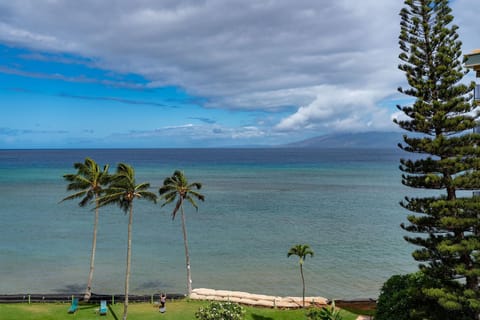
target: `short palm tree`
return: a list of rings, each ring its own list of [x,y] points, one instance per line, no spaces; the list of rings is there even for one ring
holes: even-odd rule
[[[134,168],[127,164],[121,163],[117,165],[117,171],[111,178],[108,187],[105,191],[105,195],[99,198],[99,203],[101,207],[110,204],[117,204],[124,212],[129,214],[127,252],[125,284],[125,295],[123,319],[126,320],[128,312],[128,303],[129,283],[131,263],[131,249],[132,235],[133,213],[133,203],[135,199],[144,199],[156,203],[157,196],[153,193],[148,191],[150,184],[148,183],[144,183],[136,184]]]
[[[92,247],[90,259],[90,269],[88,277],[87,286],[85,291],[84,300],[87,301],[91,298],[91,290],[93,279],[94,267],[96,248],[99,213],[99,206],[98,199],[103,191],[103,187],[108,183],[109,176],[108,172],[109,166],[105,165],[102,171],[95,161],[87,157],[84,161],[84,163],[75,163],[74,167],[78,172],[74,174],[66,174],[62,177],[69,183],[67,186],[67,191],[77,191],[61,201],[61,202],[78,198],[82,198],[79,204],[82,208],[93,201],[95,204],[95,209],[93,233]]]
[[[193,189],[200,190],[202,186],[202,184],[198,182],[189,183],[183,172],[176,170],[171,177],[165,178],[163,185],[159,190],[159,193],[164,201],[162,207],[172,202],[177,199],[175,207],[172,213],[172,221],[180,208],[182,221],[182,228],[184,241],[187,275],[187,287],[188,295],[190,296],[192,292],[192,284],[190,263],[185,218],[183,204],[184,200],[187,200],[198,212],[198,207],[195,201],[195,198],[204,202],[205,197]]]
[[[299,258],[300,271],[302,280],[303,289],[302,293],[303,303],[303,307],[305,307],[305,283],[303,271],[303,264],[308,254],[309,255],[313,258],[314,253],[310,247],[306,244],[298,244],[292,247],[291,247],[289,251],[288,252],[287,257],[290,257],[292,255],[298,256]]]

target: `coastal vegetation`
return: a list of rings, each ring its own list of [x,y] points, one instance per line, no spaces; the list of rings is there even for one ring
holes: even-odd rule
[[[95,205],[94,223],[93,230],[92,246],[90,258],[90,268],[84,298],[85,302],[89,300],[91,296],[96,248],[99,213],[99,204],[98,199],[103,191],[103,187],[108,183],[109,176],[108,172],[109,166],[105,165],[102,171],[96,162],[90,158],[87,157],[84,161],[84,163],[75,163],[74,167],[78,172],[74,174],[66,174],[62,177],[70,183],[66,186],[68,191],[76,191],[69,196],[65,197],[62,201],[71,200],[79,198],[82,198],[78,206],[85,207],[93,201]]]
[[[297,244],[290,248],[287,254],[287,257],[294,255],[299,257],[299,263],[302,282],[302,297],[303,307],[305,307],[305,282],[303,270],[303,265],[306,258],[309,254],[312,258],[314,254],[314,253],[310,246],[306,244]]]
[[[135,180],[135,171],[130,165],[122,163],[117,164],[117,171],[109,180],[109,184],[105,190],[105,194],[100,197],[98,201],[100,207],[111,204],[116,204],[129,216],[128,225],[127,256],[126,263],[125,286],[125,293],[123,319],[126,320],[128,313],[128,305],[129,283],[131,264],[132,224],[133,226],[133,205],[135,199],[144,199],[156,203],[157,197],[154,193],[148,191],[150,184],[146,182],[137,184]]]
[[[382,286],[381,293],[377,302],[375,317],[376,320],[389,320],[394,318],[397,320],[413,320],[436,319],[455,319],[455,312],[451,312],[440,308],[436,308],[436,302],[423,294],[420,289],[440,285],[439,281],[427,276],[421,271],[406,275],[397,275],[393,276]]]
[[[407,196],[400,205],[412,213],[408,217],[409,223],[401,225],[403,229],[413,234],[404,239],[419,248],[413,252],[414,259],[420,262],[421,281],[409,278],[391,279],[384,288],[383,294],[390,292],[390,287],[399,284],[408,292],[413,282],[422,286],[416,288],[422,294],[411,296],[408,303],[411,309],[407,309],[411,314],[424,313],[427,319],[478,319],[480,314],[480,289],[479,285],[480,267],[479,255],[480,245],[480,220],[478,215],[480,204],[478,196],[472,195],[472,190],[480,190],[480,160],[479,156],[480,134],[474,133],[479,115],[471,101],[474,83],[467,85],[459,83],[466,73],[462,63],[461,43],[457,31],[458,27],[452,24],[453,18],[448,0],[405,0],[405,7],[401,10],[400,55],[399,69],[404,72],[408,83],[408,88],[399,88],[400,92],[415,100],[412,105],[398,106],[405,116],[394,121],[410,134],[405,134],[400,149],[415,155],[412,159],[401,159],[402,183],[406,186],[429,191],[412,198]]]
[[[343,320],[340,309],[336,308],[335,303],[333,300],[331,305],[327,307],[323,307],[320,309],[314,308],[310,308],[307,313],[307,318],[310,320]]]
[[[240,320],[244,319],[245,309],[236,303],[228,302],[218,302],[214,301],[209,304],[205,307],[201,307],[195,314],[196,319],[201,320]]]
[[[181,214],[184,245],[186,262],[187,278],[187,288],[188,296],[190,296],[192,292],[192,283],[190,259],[188,247],[186,223],[183,204],[185,199],[198,211],[198,206],[195,201],[196,199],[204,201],[206,197],[195,190],[201,190],[202,184],[198,182],[189,183],[183,172],[176,170],[171,177],[166,178],[163,183],[163,186],[159,188],[159,193],[164,202],[162,207],[178,199],[172,212],[172,220],[174,219],[179,209]]]

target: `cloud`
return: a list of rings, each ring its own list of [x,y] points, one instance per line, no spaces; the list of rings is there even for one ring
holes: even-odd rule
[[[31,53],[19,54],[18,57],[25,60],[29,60],[45,62],[52,62],[64,64],[71,64],[84,65],[89,67],[94,68],[98,67],[94,62],[84,58],[78,57],[67,57],[60,55],[55,55],[49,54],[49,55],[42,53],[34,52],[36,53]]]
[[[357,131],[374,130],[392,128],[390,117],[386,110],[376,106],[376,101],[385,96],[384,92],[380,90],[365,90],[357,89],[357,90],[327,85],[316,88],[316,98],[310,103],[301,107],[293,114],[281,120],[276,128],[283,131],[298,130],[303,128],[319,130],[320,129],[331,131]]]
[[[74,95],[65,93],[61,93],[57,95],[61,97],[62,97],[78,99],[85,100],[109,101],[113,102],[117,102],[125,104],[140,105],[147,105],[152,106],[159,107],[178,108],[175,106],[167,105],[160,103],[137,100],[134,100],[115,97],[100,97],[90,96]]]
[[[97,67],[119,73],[142,75],[149,83],[136,85],[151,88],[176,85],[192,96],[197,97],[203,106],[211,108],[292,112],[275,127],[279,130],[325,129],[346,130],[351,129],[386,128],[393,111],[381,103],[394,94],[398,86],[404,82],[404,76],[397,70],[398,54],[399,12],[403,4],[396,0],[383,0],[380,6],[377,0],[354,1],[348,0],[329,1],[307,0],[288,1],[224,0],[179,0],[107,1],[68,1],[27,0],[3,2],[0,6],[0,42],[53,53],[65,53],[82,57],[65,63],[83,63],[89,66],[93,60]],[[454,1],[452,5],[462,40],[467,51],[479,46],[476,26],[480,5],[479,1]],[[11,67],[0,70],[25,76],[59,79],[66,81],[93,81],[76,77],[30,73]],[[106,81],[105,85],[132,87],[132,83]],[[31,59],[45,59],[45,56],[30,56]]]
[[[21,129],[17,129],[4,127],[0,127],[0,136],[10,136],[10,137],[26,135],[31,135],[48,134],[46,135],[55,134],[67,134],[68,132],[69,131],[61,130],[41,130]]]
[[[140,145],[147,142],[153,143],[157,146],[168,147],[195,146],[200,147],[228,145],[239,145],[278,144],[279,139],[284,142],[289,142],[296,138],[280,132],[274,132],[258,126],[250,126],[228,127],[216,124],[196,125],[189,123],[179,125],[167,126],[151,130],[134,130],[127,132],[119,132],[106,137],[114,144],[118,141],[127,141],[133,145]],[[260,137],[263,143],[258,143]]]
[[[68,82],[81,83],[98,83],[107,86],[120,88],[139,89],[146,89],[146,86],[144,84],[128,82],[124,81],[118,81],[106,79],[101,79],[86,77],[82,75],[76,76],[69,76],[59,73],[51,73],[31,72],[16,68],[12,68],[4,66],[0,66],[0,73],[2,73],[20,76],[41,79],[59,80]]]
[[[190,117],[189,119],[199,120],[200,121],[208,124],[212,124],[216,123],[216,121],[212,119],[208,118],[200,117]]]
[[[145,105],[157,107],[168,108],[173,108],[175,109],[179,107],[173,105],[169,105],[162,103],[140,100],[135,100],[116,97],[89,96],[85,95],[77,95],[66,93],[59,93],[54,95],[56,96],[66,98],[78,99],[83,100],[102,101],[119,102],[117,103],[136,105]],[[29,89],[21,88],[6,88],[6,90],[23,93],[33,93],[37,94],[40,93]],[[192,118],[194,119],[198,119],[206,122],[211,121],[206,118]]]
[[[18,28],[12,25],[2,22],[0,22],[0,36],[3,42],[7,43],[18,44],[28,47],[33,42],[37,48],[50,49],[57,47],[60,43],[55,37],[46,34],[42,34],[35,31],[30,31],[26,29]],[[12,8],[11,13],[16,15],[16,11]],[[7,7],[7,5],[3,4],[3,7]]]

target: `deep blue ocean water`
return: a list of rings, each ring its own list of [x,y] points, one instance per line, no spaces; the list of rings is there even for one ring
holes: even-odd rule
[[[416,191],[401,186],[398,166],[401,153],[395,150],[353,149],[222,149],[74,150],[0,150],[0,293],[38,293],[82,291],[87,280],[93,221],[93,211],[79,207],[75,201],[58,202],[68,194],[62,175],[75,172],[72,164],[89,156],[101,165],[109,163],[113,172],[118,161],[134,165],[138,182],[150,181],[153,191],[157,192],[164,179],[178,169],[183,170],[189,180],[202,182],[206,201],[200,204],[198,213],[186,205],[187,222],[194,288],[205,287],[277,295],[301,295],[301,282],[297,257],[287,258],[287,250],[296,243],[308,243],[316,253],[313,258],[308,257],[304,266],[308,295],[317,295],[329,298],[377,298],[381,286],[390,276],[416,270],[416,263],[411,257],[412,247],[403,240],[404,233],[399,226],[406,218],[407,213],[397,204],[406,195],[413,195]],[[131,280],[131,293],[186,292],[185,261],[180,219],[171,221],[171,208],[137,201],[135,205],[133,232],[133,260]],[[96,263],[93,287],[95,293],[123,293],[126,252],[127,217],[116,207],[101,208]]]

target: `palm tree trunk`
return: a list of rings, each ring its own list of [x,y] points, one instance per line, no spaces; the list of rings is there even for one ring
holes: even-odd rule
[[[129,215],[128,232],[127,256],[126,268],[125,285],[125,294],[124,309],[123,320],[127,319],[128,308],[128,304],[129,282],[130,275],[131,257],[131,251],[132,235],[133,213],[133,204],[131,204],[130,209]]]
[[[302,294],[303,308],[305,308],[305,283],[304,279],[303,268],[302,264],[300,264],[300,268],[302,281],[303,289]]]
[[[190,260],[188,248],[187,235],[185,218],[183,206],[183,199],[181,205],[182,226],[183,236],[184,240],[185,254],[186,259],[187,279],[187,286],[188,296],[190,296],[192,292],[192,284],[191,273]]]
[[[92,243],[92,248],[90,262],[90,269],[87,284],[87,286],[84,297],[84,301],[88,302],[91,296],[91,288],[93,280],[94,266],[95,257],[96,249],[97,236],[98,220],[99,216],[98,207],[98,201],[96,200],[96,204],[94,222],[93,238]]]

